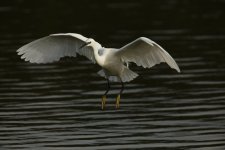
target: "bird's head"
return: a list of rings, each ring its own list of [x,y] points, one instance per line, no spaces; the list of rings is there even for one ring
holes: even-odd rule
[[[78,49],[81,49],[85,47],[92,47],[93,49],[97,49],[102,48],[101,44],[100,44],[93,39],[91,38],[90,38],[86,40],[85,43]]]
[[[93,47],[95,45],[96,41],[93,39],[90,38],[86,40],[85,43],[78,49],[81,49],[85,47]]]

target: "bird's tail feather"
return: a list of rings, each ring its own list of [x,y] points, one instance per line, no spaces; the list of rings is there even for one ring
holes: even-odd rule
[[[115,76],[109,76],[108,79],[113,82],[120,82],[120,81],[119,77]],[[99,71],[98,74],[102,77],[107,78],[107,75],[106,75],[104,70],[103,69]]]
[[[116,76],[109,76],[108,79],[113,82],[120,82],[122,80],[122,82],[128,82],[134,79],[138,76],[138,74],[132,71],[126,67],[124,67],[124,69],[120,76],[120,78]],[[107,75],[106,75],[104,70],[103,69],[99,71],[98,74],[102,77],[107,78]],[[120,79],[121,77],[121,80]]]
[[[102,77],[106,78],[106,77],[105,73],[103,69],[102,69],[96,73]]]
[[[124,69],[122,73],[121,74],[121,80],[124,82],[128,82],[136,78],[137,76],[138,78],[138,74],[125,67],[124,68]]]

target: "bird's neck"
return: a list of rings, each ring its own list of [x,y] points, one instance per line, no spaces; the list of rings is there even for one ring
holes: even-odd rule
[[[99,43],[95,43],[95,46],[93,47],[94,51],[94,55],[97,63],[101,66],[105,65],[104,64],[105,59],[104,55],[99,55],[99,50],[104,49]]]

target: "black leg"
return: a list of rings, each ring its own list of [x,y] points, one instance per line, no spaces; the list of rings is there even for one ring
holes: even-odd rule
[[[102,110],[104,110],[106,102],[106,96],[108,93],[110,89],[110,83],[108,77],[107,79],[107,89],[105,93],[102,97]]]
[[[123,84],[122,80],[120,80],[121,85],[121,89],[119,94],[118,95],[116,99],[116,108],[117,110],[120,106],[120,99],[122,92],[123,94],[124,88],[124,82]]]
[[[123,93],[124,89],[124,84],[121,79],[120,83],[121,81],[121,88],[120,95]]]
[[[107,79],[107,89],[104,95],[106,96],[108,93],[110,89],[110,82],[108,78]]]

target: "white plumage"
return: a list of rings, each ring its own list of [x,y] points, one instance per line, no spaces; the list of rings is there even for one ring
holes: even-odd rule
[[[68,33],[66,34],[53,34],[49,36],[39,39],[28,44],[22,47],[17,51],[19,55],[22,55],[21,58],[32,63],[48,63],[60,60],[60,58],[67,56],[72,57],[76,57],[77,53],[85,56],[89,59],[94,63],[98,62],[98,64],[104,69],[98,72],[98,74],[104,77],[108,78],[112,81],[119,81],[120,79],[124,82],[128,82],[138,76],[137,74],[130,70],[123,64],[126,63],[132,62],[145,68],[150,68],[157,64],[162,62],[166,62],[171,68],[175,69],[180,73],[180,69],[172,57],[160,46],[151,40],[145,37],[141,37],[119,49],[108,48],[104,48],[98,43],[92,39],[89,39],[79,34]],[[82,45],[89,42],[92,42],[84,47],[79,49]]]
[[[98,73],[100,76],[105,77],[108,81],[115,81],[128,82],[132,80],[139,75],[128,68],[129,61],[135,63],[139,66],[146,68],[150,68],[159,63],[164,62],[168,64],[172,68],[179,72],[181,71],[178,66],[172,57],[160,46],[151,40],[145,37],[141,37],[119,49],[111,48],[106,48],[102,47],[99,43],[92,39],[83,36],[79,34],[71,33],[67,33],[65,34],[53,34],[43,38],[39,39],[28,44],[24,46],[17,50],[18,54],[21,55],[21,58],[32,63],[48,63],[60,60],[60,58],[67,56],[72,57],[76,57],[77,53],[81,55],[85,56],[93,62],[101,66],[103,68]],[[106,95],[109,89],[108,89],[105,94]],[[120,93],[121,94],[123,89],[122,89]]]
[[[67,56],[72,57],[76,57],[77,53],[85,56],[91,60],[95,63],[96,62],[93,53],[94,53],[92,49],[87,47],[83,47],[82,51],[78,49],[83,44],[89,39],[79,34],[68,33],[66,34],[53,34],[49,36],[36,40],[24,46],[17,50],[18,54],[23,56],[21,56],[21,58],[32,63],[48,63],[60,60],[60,58]]]

